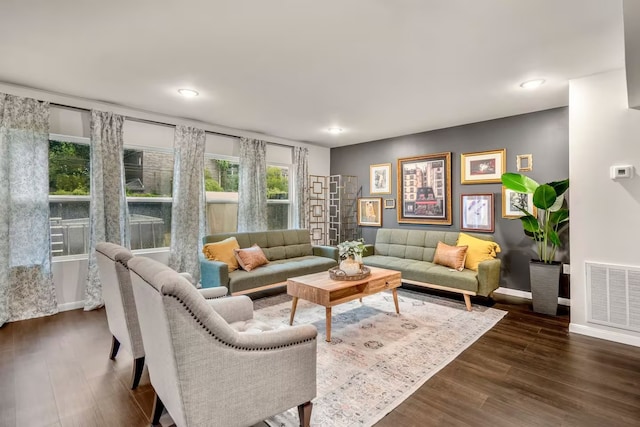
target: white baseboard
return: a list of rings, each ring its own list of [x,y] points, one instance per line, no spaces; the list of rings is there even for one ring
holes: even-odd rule
[[[531,300],[532,298],[531,292],[514,289],[508,288],[500,287],[493,292],[497,293],[512,296],[523,298]],[[558,305],[570,306],[572,300],[565,298],[558,297]]]
[[[59,303],[57,307],[59,312],[61,312],[84,308],[84,301],[75,301],[77,302],[72,302],[60,304]]]
[[[569,332],[575,333],[592,337],[616,342],[633,346],[640,347],[640,336],[634,336],[623,333],[602,329],[585,325],[570,323],[569,328]]]

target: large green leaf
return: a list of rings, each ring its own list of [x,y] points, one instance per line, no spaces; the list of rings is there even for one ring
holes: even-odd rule
[[[558,224],[568,220],[569,218],[569,210],[567,209],[561,209],[559,210],[551,213],[549,217],[549,223],[552,225]]]
[[[549,206],[549,211],[554,212],[559,210],[563,207],[564,201],[564,195],[558,195],[554,203],[550,208]]]
[[[566,179],[566,180],[550,182],[549,185],[553,187],[557,194],[559,196],[565,192],[569,187],[569,179]]]
[[[520,219],[522,223],[524,230],[532,233],[538,232],[540,229],[538,221],[535,217],[529,214],[528,215],[522,216]]]
[[[536,181],[524,175],[515,173],[504,173],[501,178],[503,185],[508,189],[521,193],[534,193],[539,185]]]
[[[553,187],[547,184],[543,184],[538,187],[534,192],[533,201],[534,205],[539,209],[547,210],[553,205],[557,198],[557,194]]]
[[[548,238],[551,243],[556,246],[560,246],[561,244],[561,242],[557,233],[553,230],[549,230],[548,234]]]

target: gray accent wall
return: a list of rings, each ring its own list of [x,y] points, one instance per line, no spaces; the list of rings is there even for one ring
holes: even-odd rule
[[[569,178],[569,133],[568,108],[564,107],[543,111],[381,140],[331,149],[331,175],[341,174],[358,176],[362,197],[379,197],[369,193],[369,166],[373,164],[392,163],[392,195],[381,195],[382,199],[396,198],[396,209],[383,209],[383,227],[409,229],[460,230],[460,194],[494,193],[495,239],[503,250],[499,255],[502,260],[501,287],[529,291],[528,263],[535,255],[533,241],[524,235],[520,220],[502,219],[502,184],[461,184],[460,155],[465,153],[506,148],[507,171],[516,172],[516,155],[533,154],[533,171],[524,173],[541,183]],[[410,157],[441,152],[452,152],[452,226],[401,224],[397,223],[397,162],[398,158]],[[377,227],[361,227],[362,235],[368,243],[374,243]],[[569,258],[568,231],[561,236],[565,242],[559,258],[568,263]],[[561,289],[561,296],[567,296],[565,291]]]

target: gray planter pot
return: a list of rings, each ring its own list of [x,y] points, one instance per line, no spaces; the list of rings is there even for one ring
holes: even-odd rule
[[[559,287],[561,268],[561,263],[545,264],[545,263],[530,261],[530,279],[533,307],[534,312],[550,315],[556,315],[557,311]]]

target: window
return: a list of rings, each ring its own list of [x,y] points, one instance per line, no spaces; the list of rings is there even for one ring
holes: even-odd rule
[[[206,211],[209,234],[225,232],[235,232],[237,228],[238,198],[238,178],[239,164],[237,161],[205,156],[204,178],[205,182],[206,202],[207,206]]]
[[[58,256],[86,254],[88,250],[90,205],[90,150],[88,138],[61,137],[56,135],[56,139],[52,138],[49,143],[49,173],[51,236],[52,256]],[[171,194],[173,182],[173,154],[151,149],[124,149],[125,184],[130,220],[131,249],[145,249],[170,246],[171,216]]]
[[[268,230],[281,229],[285,229],[289,228],[290,207],[289,194],[289,168],[281,166],[267,165],[267,204]]]

